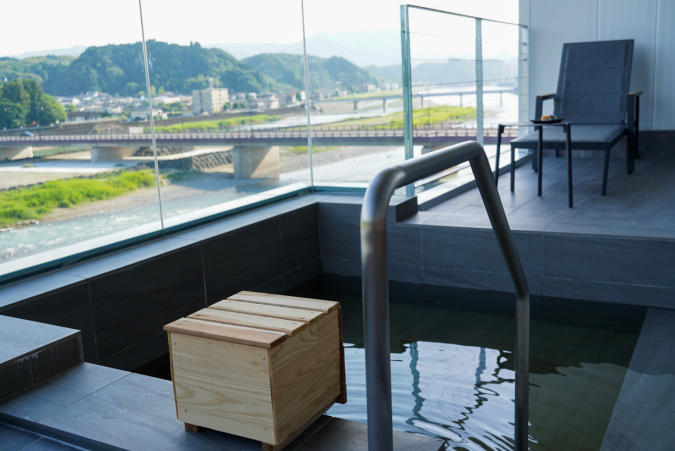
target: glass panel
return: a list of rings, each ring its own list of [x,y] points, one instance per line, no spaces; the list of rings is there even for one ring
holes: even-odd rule
[[[156,178],[152,161],[139,156],[139,149],[149,145],[149,135],[137,134],[136,124],[127,122],[126,117],[145,102],[141,93],[145,88],[138,3],[134,0],[121,0],[103,11],[100,3],[83,0],[71,0],[66,8],[62,3],[41,2],[41,6],[30,9],[30,27],[23,21],[6,21],[0,33],[0,123],[0,262],[12,261],[10,269],[40,263],[67,255],[86,251],[160,230]],[[9,3],[3,6],[6,17],[24,17],[25,4]],[[19,263],[18,259],[54,249],[60,252]]]
[[[469,140],[476,140],[476,111],[477,105],[476,88],[476,19],[410,8],[410,26],[412,76],[414,156],[419,156],[446,146]],[[415,183],[417,193],[434,186],[455,176],[454,169]]]
[[[477,116],[478,112],[477,53],[476,44],[477,22],[475,18],[418,9],[411,6],[409,25],[410,29],[413,109],[413,154],[417,156],[459,142],[483,139],[486,152],[493,165],[496,148],[497,124],[524,120],[527,115],[527,29],[521,26],[481,20],[481,48],[483,123],[483,132],[481,136]],[[468,171],[468,164],[464,164],[415,183],[415,192],[419,193],[456,178],[462,178]],[[520,132],[515,128],[506,128],[501,153],[509,152],[508,141]],[[510,158],[502,158],[501,165],[507,164]]]
[[[167,8],[166,1],[144,0],[143,4],[150,68],[150,75],[155,107],[155,125],[164,219],[167,227],[223,212],[259,201],[268,200],[284,191],[308,186],[310,181],[306,133],[302,127],[306,122],[305,111],[300,105],[304,91],[301,11],[299,2],[294,0],[228,3],[217,0],[196,0],[187,8]],[[148,131],[150,123],[138,124]]]
[[[484,91],[485,129],[486,143],[495,143],[498,123],[515,122],[526,119],[527,85],[526,62],[526,42],[521,39],[521,32],[526,39],[526,28],[514,25],[483,21],[482,28],[483,61],[484,73]],[[505,141],[518,135],[518,128],[506,128],[505,133]],[[509,145],[503,145],[501,151],[510,153]],[[490,145],[492,155],[495,147]],[[510,161],[508,157],[503,161]]]
[[[393,1],[369,2],[350,0],[337,3],[318,0],[305,0],[305,18],[310,87],[312,100],[311,119],[314,148],[313,168],[315,184],[338,186],[366,186],[379,171],[394,164],[404,161],[400,44],[400,26],[399,3]]]

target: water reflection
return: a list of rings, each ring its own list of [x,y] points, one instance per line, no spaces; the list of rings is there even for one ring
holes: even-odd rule
[[[393,423],[395,429],[438,437],[446,442],[447,450],[513,450],[514,380],[513,342],[514,322],[509,316],[496,316],[420,304],[412,301],[408,303],[391,302],[392,343],[391,366],[392,375]],[[636,331],[598,329],[568,324],[564,325],[532,321],[530,399],[530,450],[599,450],[637,338]],[[347,405],[335,405],[327,414],[355,421],[366,422],[365,363],[362,345],[361,299],[333,293],[323,293],[324,298],[338,300],[342,303],[346,340],[356,344],[347,344],[345,349],[348,399]]]

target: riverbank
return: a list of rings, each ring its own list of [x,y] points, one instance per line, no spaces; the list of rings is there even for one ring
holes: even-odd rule
[[[142,188],[152,186],[156,181],[154,174],[151,170],[139,170],[98,174],[92,177],[66,179],[49,181],[42,184],[0,192],[0,227],[6,228],[31,220],[39,220],[57,208],[63,209],[84,203],[109,199]]]

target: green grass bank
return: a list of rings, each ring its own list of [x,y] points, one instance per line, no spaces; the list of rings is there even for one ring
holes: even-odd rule
[[[33,186],[0,192],[0,228],[8,227],[23,221],[40,219],[56,208],[69,208],[87,202],[108,199],[142,188],[152,186],[156,183],[153,171],[147,170],[98,174],[95,178],[87,179],[76,178],[50,181],[40,185]]]

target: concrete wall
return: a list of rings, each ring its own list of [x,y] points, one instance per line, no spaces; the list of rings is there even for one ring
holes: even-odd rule
[[[535,95],[555,92],[563,43],[603,40],[636,39],[630,90],[644,90],[641,100],[641,130],[675,130],[675,84],[672,77],[675,72],[675,4],[672,0],[520,0],[520,21],[530,26],[530,113],[534,111]],[[552,105],[544,112],[551,112]]]

